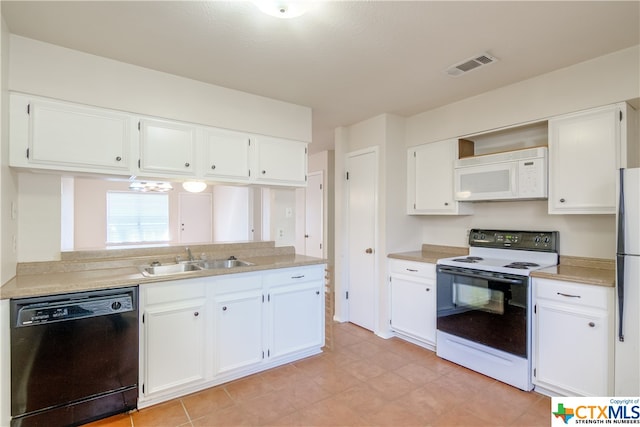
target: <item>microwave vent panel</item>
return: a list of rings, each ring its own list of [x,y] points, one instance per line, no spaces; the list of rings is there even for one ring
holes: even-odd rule
[[[465,73],[476,69],[486,65],[491,64],[499,60],[497,58],[492,56],[485,52],[467,59],[459,63],[453,65],[446,69],[445,73],[452,77],[457,77]]]

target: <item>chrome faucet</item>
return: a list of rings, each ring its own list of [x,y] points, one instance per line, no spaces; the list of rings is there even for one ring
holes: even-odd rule
[[[188,254],[188,260],[190,261],[194,261],[194,258],[191,251],[189,247],[187,247],[185,248]]]

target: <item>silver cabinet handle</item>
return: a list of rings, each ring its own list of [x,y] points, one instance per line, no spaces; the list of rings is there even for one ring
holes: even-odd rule
[[[414,269],[412,269],[406,268],[407,271],[412,272],[418,272],[418,270]]]
[[[194,312],[194,316],[197,317],[199,316],[199,312],[195,311],[197,312]]]
[[[581,296],[579,295],[575,295],[567,294],[559,292],[557,292],[557,296],[558,295],[571,298],[581,298]]]
[[[595,327],[595,323],[594,322],[590,322],[588,323],[589,327],[593,327],[591,328]]]
[[[559,203],[564,203],[565,201],[564,197],[563,199],[562,197],[559,201],[561,202]]]
[[[212,170],[215,170],[216,168],[215,164],[214,166],[213,164],[211,167]]]
[[[306,277],[303,275],[298,275],[300,276],[292,276],[291,279],[298,279]]]
[[[227,306],[223,306],[222,309],[223,311],[227,311]]]
[[[185,167],[190,167],[190,163],[188,162],[186,162],[185,165]]]
[[[116,158],[116,162],[117,160],[118,162],[122,160],[122,157],[121,156],[117,156]]]
[[[426,292],[429,292],[430,290],[430,288],[426,288]]]

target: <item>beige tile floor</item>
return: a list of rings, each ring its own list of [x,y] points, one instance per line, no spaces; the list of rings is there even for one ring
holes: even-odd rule
[[[546,426],[550,426],[550,398],[534,392],[527,393],[439,358],[432,352],[398,339],[385,340],[351,323],[334,325],[335,348],[322,354],[129,414],[118,415],[89,425],[93,427],[127,427],[273,426]]]

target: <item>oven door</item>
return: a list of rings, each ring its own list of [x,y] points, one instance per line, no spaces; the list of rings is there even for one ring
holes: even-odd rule
[[[498,273],[449,266],[437,265],[437,330],[509,353],[526,358],[529,353],[529,277]]]

